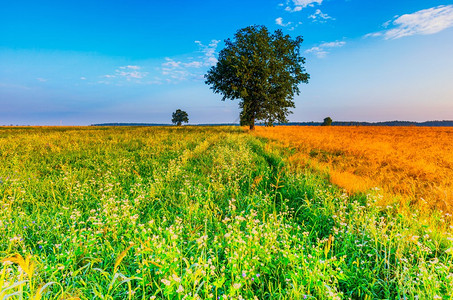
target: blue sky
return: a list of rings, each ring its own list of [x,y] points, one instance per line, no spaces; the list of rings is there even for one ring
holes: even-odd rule
[[[265,25],[272,30],[279,29],[293,36],[302,35],[304,39],[301,54],[307,59],[305,67],[311,76],[309,84],[301,86],[301,94],[295,98],[296,107],[288,118],[292,121],[320,121],[328,115],[335,120],[380,121],[400,119],[414,121],[453,119],[453,2],[432,0],[371,1],[359,0],[178,1],[103,1],[20,1],[0,0],[0,124],[43,125],[84,125],[107,122],[135,122],[170,123],[172,112],[179,108],[187,111],[191,124],[204,123],[238,122],[238,101],[223,101],[204,84],[203,75],[216,61],[217,54],[224,45],[222,40],[232,37],[238,29],[255,24]]]

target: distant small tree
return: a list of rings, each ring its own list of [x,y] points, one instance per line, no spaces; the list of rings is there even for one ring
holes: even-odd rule
[[[326,117],[325,119],[324,117],[324,120],[322,124],[322,126],[331,126],[332,124],[332,119],[330,117]]]
[[[188,123],[189,121],[187,112],[180,110],[182,109],[177,109],[172,115],[172,123],[178,125],[176,126],[181,126],[182,123]]]

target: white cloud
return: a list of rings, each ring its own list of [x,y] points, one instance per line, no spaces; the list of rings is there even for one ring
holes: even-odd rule
[[[283,19],[284,18],[280,17],[275,20],[275,21],[277,25],[284,27],[286,27],[292,24],[291,22],[285,23],[283,23]]]
[[[88,78],[81,76],[83,77],[80,77],[81,80],[86,80]]]
[[[195,41],[196,45],[197,43],[201,49],[201,52],[204,53],[204,57],[202,59],[202,66],[207,66],[209,67],[215,65],[217,62],[216,54],[217,54],[216,50],[218,45],[220,42],[220,40],[211,40],[211,42],[207,45],[202,44],[200,41]]]
[[[168,58],[165,58],[166,62],[162,63],[162,67],[161,71],[163,76],[171,78],[173,80],[179,80],[177,81],[185,80],[189,74],[189,73],[185,68],[182,62],[180,61],[176,61],[172,59],[167,57]]]
[[[322,4],[323,0],[293,0],[293,1],[296,6],[300,6],[304,7],[309,6],[313,6],[314,3],[321,4]]]
[[[139,66],[133,65],[130,65],[126,66],[120,67],[120,69],[125,69],[138,70],[142,68]]]
[[[329,42],[323,43],[318,46],[313,47],[305,51],[305,53],[311,53],[315,55],[320,58],[322,58],[326,56],[329,52],[329,49],[342,47],[347,43],[343,41],[336,41],[334,42]]]
[[[321,44],[320,47],[326,48],[341,47],[345,45],[347,43],[343,41],[336,41],[334,42],[329,42]]]
[[[407,14],[400,16],[396,16],[393,21],[391,20],[383,24],[385,28],[393,26],[393,28],[365,35],[365,37],[379,37],[381,36],[385,39],[396,39],[407,36],[418,35],[425,35],[434,34],[451,27],[453,27],[453,5],[443,5],[427,9],[421,10],[411,14]]]
[[[391,20],[389,20],[385,22],[382,24],[382,27],[386,28],[391,24]]]
[[[128,71],[124,71],[116,70],[116,74],[119,76],[125,77],[128,80],[134,79],[132,78],[139,79],[144,78],[147,74],[146,72]]]
[[[167,57],[166,59],[165,57],[166,62],[161,64],[163,65],[162,66],[170,68],[176,68],[180,67],[181,63],[181,62],[174,61],[173,59]]]
[[[326,21],[327,20],[332,19],[330,20],[335,20],[335,19],[327,14],[323,13],[320,9],[316,9],[315,13],[309,16],[308,18],[313,19],[313,22],[317,22],[316,21],[321,23],[325,23]]]
[[[321,48],[322,47],[317,46],[315,47],[313,47],[305,51],[305,53],[312,53],[321,58],[321,57],[325,57],[328,52]]]
[[[143,72],[137,71],[142,68],[138,66],[123,66],[116,70],[115,71],[115,75],[118,77],[122,77],[127,78],[125,79],[129,81],[132,79],[141,79],[145,77],[149,73],[145,72]]]
[[[203,61],[192,61],[188,62],[176,61],[168,57],[164,59],[167,61],[164,63],[162,63],[163,69],[168,70],[186,68],[200,68],[204,65]]]
[[[193,62],[183,63],[184,68],[185,67],[190,68],[201,68],[203,65],[203,63],[199,61],[191,61]]]
[[[293,8],[292,8],[289,6],[288,5],[285,9],[286,11],[293,12],[297,12],[302,10],[302,7],[298,6],[297,6]]]
[[[189,58],[182,60],[177,60],[170,58],[165,58],[166,61],[161,65],[161,72],[167,82],[171,83],[188,80],[189,79],[198,80],[203,79],[203,75],[206,67],[211,67],[217,63],[217,47],[220,41],[218,40],[211,40],[211,42],[206,45],[199,41],[194,41],[199,47],[199,53],[202,54],[195,58]]]
[[[41,82],[46,82],[49,80],[44,78],[38,77],[40,78],[37,78],[35,79]]]
[[[288,5],[285,9],[287,11],[292,12],[296,12],[300,11],[307,6],[312,7],[316,4],[321,5],[323,1],[324,0],[292,0],[292,5]]]
[[[116,69],[114,74],[108,74],[101,77],[108,78],[126,79],[128,81],[136,80],[141,79],[147,76],[149,72],[145,72],[137,71],[141,69],[141,67],[139,66],[128,65],[126,66],[122,66],[117,69]]]
[[[198,46],[198,51],[191,57],[186,56],[177,58],[171,57],[167,57],[156,65],[147,64],[147,62],[143,62],[146,67],[135,65],[128,65],[120,66],[113,72],[102,76],[98,83],[103,84],[112,84],[121,85],[127,82],[134,84],[152,84],[175,83],[188,80],[202,80],[207,68],[217,64],[217,48],[220,40],[211,40],[207,45],[199,41],[194,41]],[[151,73],[145,72],[142,69],[150,70]]]

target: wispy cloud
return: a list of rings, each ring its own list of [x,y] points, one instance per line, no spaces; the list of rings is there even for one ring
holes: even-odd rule
[[[336,19],[332,17],[327,14],[322,12],[320,9],[316,9],[315,13],[309,16],[308,18],[313,20],[313,22],[325,23],[326,21],[330,19],[330,20],[334,20]]]
[[[132,65],[126,65],[128,66],[120,67],[120,69],[124,69],[137,70],[138,70],[142,68],[140,66]]]
[[[166,59],[165,57],[166,62],[162,63],[162,73],[166,78],[167,76],[166,80],[167,82],[174,81],[179,81],[186,80],[190,73],[188,71],[181,61],[176,61],[172,59],[167,57]]]
[[[211,67],[217,63],[216,53],[217,55],[217,48],[220,41],[218,40],[213,40],[208,44],[206,45],[199,41],[194,41],[199,47],[199,53],[203,54],[196,58],[192,58],[185,60],[175,60],[171,58],[165,58],[166,61],[162,64],[161,70],[167,82],[177,82],[186,80],[191,79],[199,80],[203,78],[201,70],[202,68]]]
[[[49,80],[44,78],[39,77],[35,79],[40,82],[46,82]]]
[[[202,64],[203,66],[207,66],[209,67],[214,65],[218,62],[215,56],[217,52],[216,51],[217,48],[220,41],[221,40],[211,40],[211,42],[207,45],[202,44],[200,41],[195,41],[196,45],[197,43],[201,49],[201,52],[204,53],[204,57],[202,57]]]
[[[298,27],[298,26],[302,24],[302,22],[292,23],[294,22],[289,22],[285,23],[283,22],[283,18],[280,17],[275,20],[275,23],[280,26],[285,27],[289,30],[291,31]]]
[[[188,62],[181,64],[184,66],[188,68],[200,68],[204,65],[202,61],[191,61],[193,62]],[[210,57],[209,60],[211,59]],[[211,65],[210,63],[209,65]],[[215,60],[215,57],[214,58]]]
[[[217,64],[217,48],[220,40],[211,40],[207,45],[199,41],[194,41],[198,46],[198,51],[191,57],[186,56],[181,58],[167,57],[162,61],[158,62],[151,62],[143,61],[138,65],[126,65],[118,67],[114,71],[102,76],[97,82],[99,84],[110,84],[114,85],[133,84],[138,84],[142,85],[153,84],[176,83],[188,80],[199,80],[203,79],[203,75],[207,68]],[[84,80],[85,76],[80,79]],[[149,70],[149,72],[142,71]]]
[[[310,53],[315,55],[320,58],[322,58],[326,56],[329,52],[331,50],[329,49],[342,47],[347,43],[343,41],[336,41],[334,42],[329,42],[323,43],[317,46],[311,48],[305,51],[305,53]]]
[[[26,86],[17,84],[5,83],[0,82],[0,87],[8,88],[19,89],[27,90],[31,90],[31,88]]]
[[[394,27],[389,29],[365,35],[365,37],[382,37],[385,39],[396,39],[408,36],[417,35],[425,35],[434,34],[451,27],[453,27],[453,5],[443,5],[427,9],[421,10],[411,14],[407,14],[400,16],[395,16],[395,18],[383,24],[384,27]]]
[[[282,17],[278,17],[275,21],[276,24],[283,27],[286,27],[292,24],[291,22],[285,23],[284,24],[283,19]]]
[[[115,75],[118,77],[122,77],[127,79],[128,81],[132,79],[141,79],[147,76],[148,73],[139,71],[141,68],[140,66],[136,66],[129,65],[127,66],[123,66],[118,68],[120,69],[115,70]]]
[[[291,3],[288,1],[287,0],[287,5],[285,9],[286,11],[293,12],[301,11],[303,8],[308,7],[306,6],[312,7],[316,4],[321,5],[323,1],[324,0],[292,0]]]
[[[138,80],[142,79],[148,75],[148,72],[144,72],[140,71],[142,67],[134,65],[129,65],[125,66],[122,66],[115,70],[114,74],[107,74],[102,76],[102,77],[111,79],[115,78],[120,79],[126,79],[126,81]],[[107,81],[103,81],[100,83],[104,83]]]

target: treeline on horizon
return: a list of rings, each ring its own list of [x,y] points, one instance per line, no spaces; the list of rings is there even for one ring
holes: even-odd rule
[[[398,121],[373,122],[344,121],[333,121],[331,126],[407,126],[430,127],[453,127],[453,120],[431,121],[420,122],[404,121]],[[93,124],[89,126],[175,126],[171,124],[147,123],[102,123],[100,124]],[[286,123],[277,123],[274,125],[285,126],[322,126],[323,122],[290,122]],[[215,124],[192,124],[189,126],[239,126],[239,123],[217,123]],[[264,123],[257,123],[256,126],[264,126]]]

